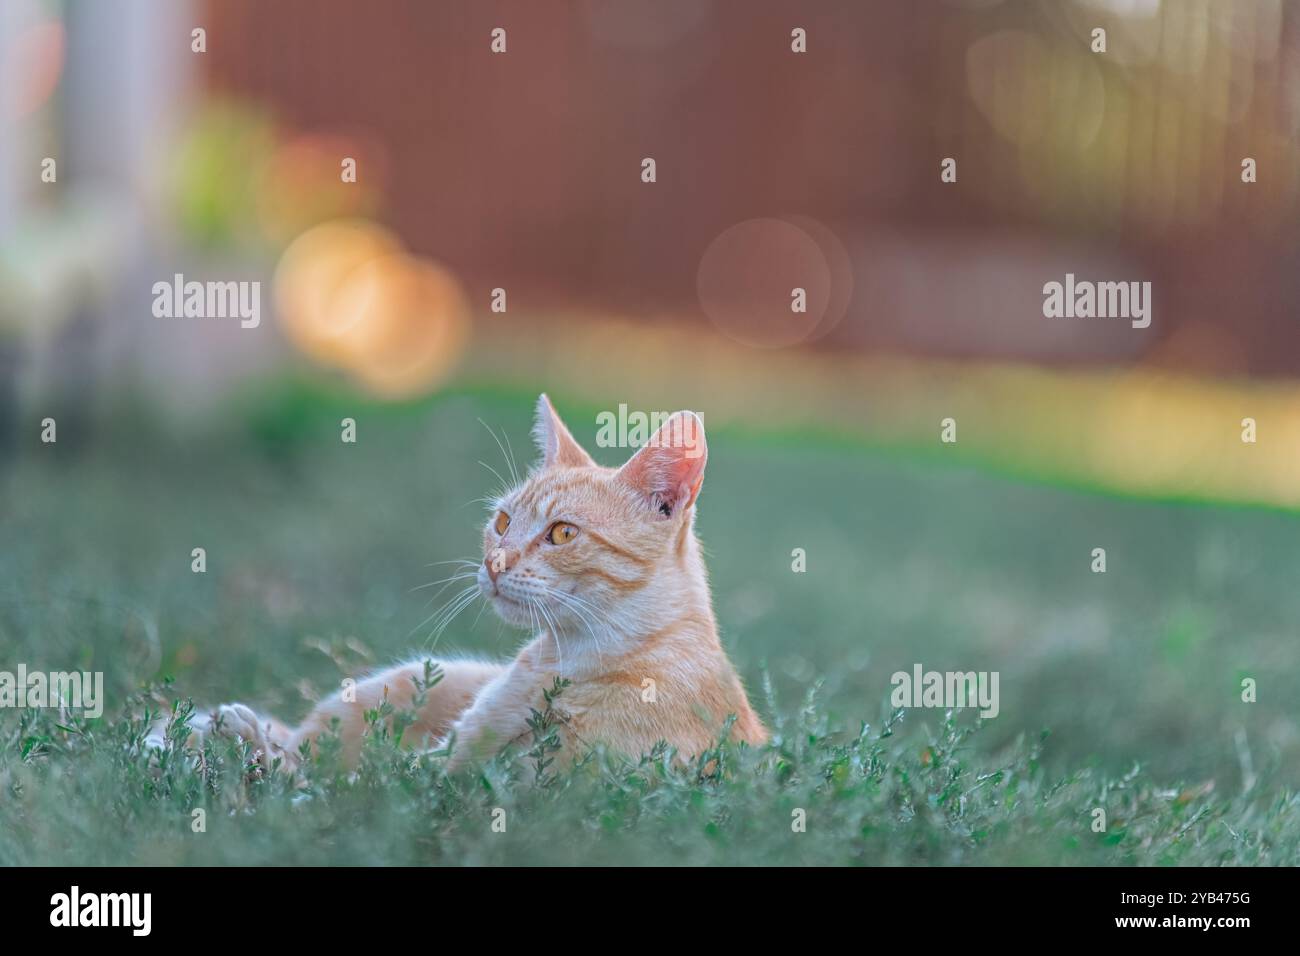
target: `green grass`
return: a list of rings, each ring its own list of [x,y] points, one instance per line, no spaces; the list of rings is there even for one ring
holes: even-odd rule
[[[1295,586],[1296,517],[1277,512],[1112,499],[832,442],[713,430],[700,521],[725,642],[776,738],[761,751],[723,746],[688,770],[672,771],[661,753],[637,763],[597,754],[575,772],[535,783],[548,725],[540,718],[532,752],[448,779],[437,757],[410,755],[376,733],[357,775],[346,774],[329,753],[307,766],[307,787],[248,772],[248,755],[229,742],[210,742],[202,760],[176,745],[150,755],[140,744],[145,703],[243,701],[293,720],[344,678],[428,647],[424,582],[438,576],[428,563],[475,553],[485,495],[502,457],[478,418],[506,431],[517,455],[527,456],[528,402],[522,395],[460,394],[419,406],[389,408],[287,388],[183,429],[122,409],[88,448],[63,435],[58,446],[24,445],[0,488],[0,669],[104,670],[109,704],[102,720],[63,722],[55,712],[0,710],[0,863],[804,863],[1295,864],[1300,861],[1300,656],[1295,653],[1300,596]],[[971,713],[889,709],[890,674],[919,662],[929,669],[1000,671],[1001,715],[979,726]],[[509,655],[521,636],[472,608],[445,633],[438,647]],[[581,441],[594,438],[594,412],[559,403]],[[338,442],[338,419],[358,418],[358,445]],[[1090,574],[1089,552],[1105,546],[1109,572]],[[1259,681],[1258,703],[1240,702],[1241,678]],[[190,573],[190,550],[207,549],[208,573]],[[792,548],[807,549],[808,573],[791,573]],[[1107,831],[1091,831],[1093,808],[1106,808]],[[206,833],[191,832],[194,809],[206,809]],[[806,833],[791,832],[794,810],[806,810]],[[506,833],[492,832],[494,809],[505,810]]]

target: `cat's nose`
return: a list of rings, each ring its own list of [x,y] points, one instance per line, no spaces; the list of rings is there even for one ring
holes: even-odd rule
[[[499,547],[491,550],[484,559],[484,564],[491,581],[495,584],[499,575],[504,572],[509,570],[518,559],[518,552]]]

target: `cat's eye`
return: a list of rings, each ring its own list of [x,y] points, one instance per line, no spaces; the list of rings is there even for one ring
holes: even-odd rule
[[[510,524],[510,516],[503,511],[499,511],[494,524],[494,530],[499,536],[504,535]]]
[[[554,545],[561,545],[567,543],[575,538],[578,533],[578,529],[574,525],[562,522],[559,522],[552,526],[547,535],[547,540]]]

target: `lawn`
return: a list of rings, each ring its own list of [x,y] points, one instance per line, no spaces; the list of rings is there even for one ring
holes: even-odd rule
[[[0,669],[104,671],[108,704],[100,720],[65,720],[52,710],[0,709],[0,863],[379,863],[1300,864],[1300,665],[1295,554],[1300,518],[1278,511],[1119,498],[1043,484],[842,439],[714,428],[699,518],[724,640],[775,740],[760,752],[722,746],[687,770],[673,770],[662,753],[637,761],[596,753],[573,773],[536,784],[537,758],[527,754],[449,779],[435,757],[410,755],[376,732],[358,774],[347,774],[328,753],[307,768],[307,786],[247,772],[248,754],[228,742],[149,753],[141,744],[143,709],[240,700],[293,719],[342,679],[430,646],[426,582],[441,576],[431,563],[476,554],[484,496],[505,468],[488,423],[526,457],[532,393],[467,390],[412,405],[370,405],[349,394],[290,384],[246,396],[184,425],[134,406],[113,407],[83,441],[71,427],[54,447],[28,441],[0,475]],[[981,724],[971,711],[891,710],[890,675],[919,663],[927,669],[1000,672],[1000,714]],[[474,605],[443,633],[437,647],[508,655],[522,638]],[[567,402],[555,397],[580,441],[592,443],[596,410]],[[357,444],[338,440],[342,416],[358,419]],[[1107,573],[1090,571],[1094,547],[1107,549]],[[206,549],[207,573],[191,572],[193,548]],[[1258,701],[1241,701],[1242,679],[1257,680]],[[792,549],[806,550],[807,572],[792,572]],[[1106,810],[1106,830],[1093,832],[1094,808]],[[545,750],[546,727],[539,721],[535,753]]]

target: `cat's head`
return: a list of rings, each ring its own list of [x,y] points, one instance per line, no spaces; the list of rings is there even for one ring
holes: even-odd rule
[[[571,435],[544,393],[538,399],[534,435],[542,459],[526,479],[495,501],[484,531],[484,560],[477,573],[479,588],[502,618],[520,627],[557,627],[580,634],[617,626],[644,612],[650,601],[672,601],[674,596],[663,591],[687,579],[697,558],[693,534],[694,508],[702,483],[707,457],[702,420],[685,410],[671,415],[648,442],[618,468],[599,467]]]

